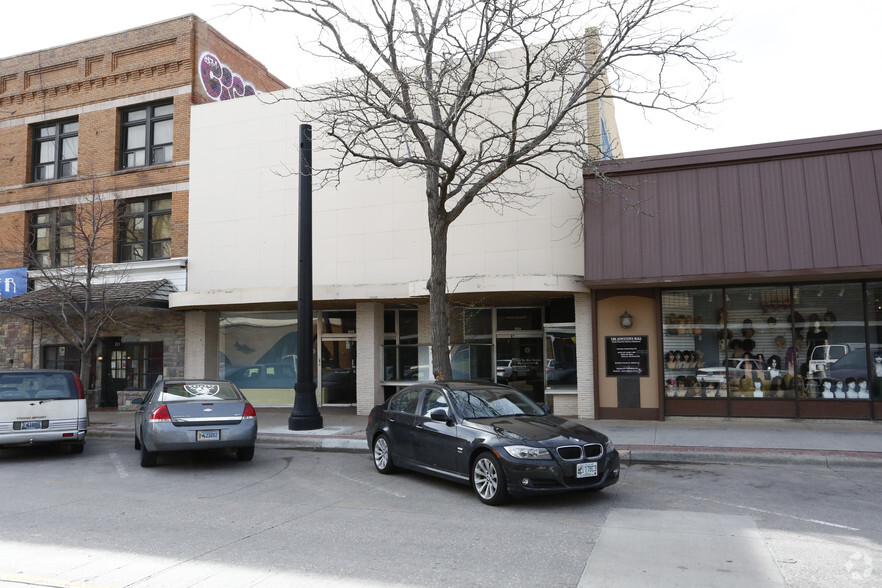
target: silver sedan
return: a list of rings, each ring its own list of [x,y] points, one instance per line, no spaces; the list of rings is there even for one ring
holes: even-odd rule
[[[143,399],[137,399],[133,402],[138,406],[135,416],[135,449],[141,450],[141,467],[151,467],[156,465],[158,452],[163,452],[217,449],[234,449],[239,462],[253,459],[257,430],[256,412],[238,388],[229,381],[221,380],[159,379]]]

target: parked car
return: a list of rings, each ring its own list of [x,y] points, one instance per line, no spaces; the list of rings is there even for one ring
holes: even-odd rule
[[[873,377],[875,376],[875,366],[872,374],[868,374],[867,352],[866,345],[861,344],[852,346],[850,351],[838,360],[831,364],[826,370],[826,377],[834,381],[844,381],[850,377],[855,379]],[[882,346],[873,345],[870,349],[870,354],[874,359],[882,353]]]
[[[67,446],[71,453],[78,454],[83,452],[88,425],[88,414],[83,386],[78,376],[72,372],[64,370],[33,369],[0,371],[0,447],[57,444]]]
[[[862,344],[829,344],[825,345],[819,345],[812,349],[808,370],[809,374],[823,377],[827,373],[827,369],[851,351],[859,347],[866,347]]]
[[[701,383],[712,383],[719,384],[726,381],[728,368],[728,376],[729,380],[737,380],[743,377],[748,367],[755,373],[765,370],[757,359],[731,358],[726,360],[726,364],[719,366],[700,368],[697,371],[696,378]]]
[[[143,398],[134,399],[133,403],[138,407],[135,413],[135,448],[141,451],[141,467],[156,466],[158,453],[163,452],[220,449],[234,449],[238,461],[249,461],[253,458],[257,431],[256,411],[233,383],[225,380],[159,379]]]
[[[521,360],[513,359],[497,360],[497,381],[503,383],[517,379],[528,379],[534,377],[536,369],[529,364]]]
[[[608,437],[581,424],[551,415],[548,408],[539,406],[522,393],[510,387],[478,382],[451,381],[419,384],[407,387],[372,409],[365,432],[376,469],[383,474],[393,473],[399,467],[433,475],[448,480],[472,486],[481,502],[493,505],[502,504],[510,496],[524,496],[580,490],[598,490],[616,483],[619,477],[619,455]]]

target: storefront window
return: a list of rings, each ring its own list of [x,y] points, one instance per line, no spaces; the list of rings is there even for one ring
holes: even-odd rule
[[[466,341],[491,341],[493,333],[492,316],[492,309],[488,308],[468,308],[463,310],[464,335]]]
[[[724,342],[727,353],[727,385],[730,396],[734,398],[793,398],[802,385],[798,378],[797,367],[800,355],[800,344],[792,340],[792,309],[791,291],[787,285],[766,287],[729,288],[725,289],[726,305],[720,316],[725,319],[724,338],[719,339],[721,346]]]
[[[546,390],[557,392],[564,390],[577,390],[576,342],[574,325],[561,325],[545,325],[545,355],[544,374]]]
[[[286,313],[256,313],[221,313],[220,328],[221,376],[236,384],[254,405],[284,406],[294,405],[294,386],[297,380],[298,320],[296,312]],[[314,319],[312,329],[316,334],[316,323]],[[314,363],[313,379],[317,376]],[[313,349],[313,358],[317,357]]]
[[[806,351],[799,359],[799,373],[805,381],[805,397],[821,399],[858,399],[859,378],[867,379],[867,360],[866,333],[864,321],[863,287],[860,283],[800,284],[793,288],[794,308],[793,318],[796,336]]]
[[[704,398],[725,397],[727,393],[726,362],[729,336],[725,324],[725,300],[721,289],[695,289],[691,290],[668,291],[662,294],[665,395],[671,397]]]
[[[858,370],[856,374],[856,380],[859,399],[865,399],[868,395],[876,400],[882,398],[882,282],[872,282],[867,285],[866,310],[868,325],[869,348],[863,359],[855,355],[848,363],[858,363]],[[858,371],[861,363],[870,367],[863,372]]]

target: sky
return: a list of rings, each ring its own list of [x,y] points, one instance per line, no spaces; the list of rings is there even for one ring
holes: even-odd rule
[[[735,52],[736,59],[723,65],[718,76],[723,102],[704,117],[688,123],[660,113],[650,115],[617,104],[616,119],[626,158],[720,148],[882,129],[882,47],[877,30],[882,23],[882,1],[872,0],[712,0],[722,15],[731,17],[728,32],[713,45],[718,52]],[[44,0],[5,3],[2,11],[3,33],[0,37],[0,58],[89,39],[194,12],[255,58],[281,79],[292,86],[323,81],[329,69],[318,67],[299,51],[292,34],[298,25],[290,15],[263,17],[244,12],[229,15],[234,6],[225,0],[152,0],[136,10],[136,5],[115,0]]]

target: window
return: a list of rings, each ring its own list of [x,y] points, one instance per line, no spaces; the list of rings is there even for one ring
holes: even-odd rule
[[[75,265],[74,229],[75,225],[75,211],[73,207],[67,207],[56,209],[32,212],[30,218],[30,266],[34,268],[43,268],[66,267]]]
[[[80,353],[76,348],[70,345],[47,345],[42,347],[42,369],[60,369],[69,370],[79,374],[80,364]]]
[[[140,261],[154,259],[166,259],[171,257],[171,195],[128,201],[123,205],[119,226],[119,261]]]
[[[36,182],[77,176],[78,138],[78,121],[69,119],[49,124],[36,126],[33,130],[33,160],[32,181]]]
[[[134,343],[126,344],[127,360],[126,371],[127,389],[148,389],[163,372],[163,342],[151,342],[149,343]]]
[[[169,102],[164,102],[123,110],[122,115],[122,135],[121,139],[122,149],[120,167],[124,169],[171,162],[173,158],[173,104]]]

